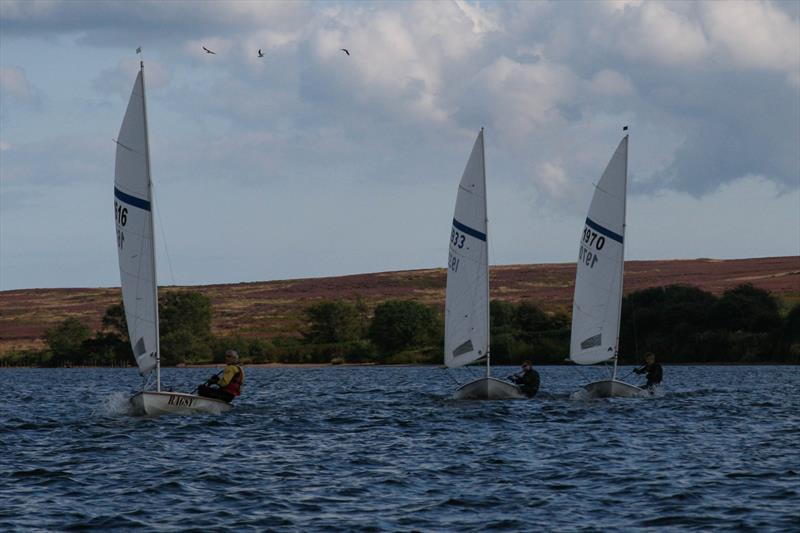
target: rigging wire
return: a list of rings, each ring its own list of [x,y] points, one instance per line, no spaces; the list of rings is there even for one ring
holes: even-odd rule
[[[170,255],[165,233],[164,229],[164,225],[161,217],[161,213],[157,202],[153,202],[154,206],[158,219],[159,223],[159,227],[164,248],[166,256],[171,279],[172,285],[175,286],[176,284],[173,268]],[[150,183],[153,190],[153,194],[155,197],[155,184]]]

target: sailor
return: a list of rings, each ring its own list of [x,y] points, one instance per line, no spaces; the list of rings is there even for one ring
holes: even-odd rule
[[[636,374],[646,374],[647,383],[642,387],[652,393],[656,386],[661,384],[663,377],[663,370],[660,364],[656,362],[655,355],[651,352],[647,352],[645,355],[645,362],[641,367],[634,370]]]
[[[229,402],[240,395],[242,386],[244,381],[244,372],[240,364],[239,356],[236,350],[230,349],[226,351],[225,358],[226,366],[222,373],[222,378],[217,374],[213,376],[204,384],[198,387],[198,395],[218,399]]]
[[[540,377],[537,371],[532,369],[532,364],[529,360],[522,363],[522,375],[517,374],[510,377],[523,393],[530,398],[537,394],[540,384]]]

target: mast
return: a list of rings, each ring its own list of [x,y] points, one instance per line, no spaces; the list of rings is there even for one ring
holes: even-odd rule
[[[161,392],[160,373],[160,342],[159,325],[158,302],[158,288],[156,262],[154,222],[155,218],[151,210],[150,217],[150,240],[152,248],[152,252],[151,256],[153,272],[154,309],[155,325],[156,355],[156,369],[157,391]],[[143,61],[140,60],[140,69],[142,77],[142,93],[144,124],[145,148],[145,153],[148,184],[148,200],[151,202],[152,210],[156,209],[153,200],[149,143],[145,90],[144,71]]]
[[[484,136],[484,129],[482,126],[481,131],[481,145],[483,172],[484,200],[484,211],[486,230],[486,245],[484,248],[484,253],[486,265],[486,329],[487,333],[486,360],[486,377],[490,378],[490,352],[490,302],[489,298],[490,294],[489,285],[489,266],[488,253],[489,243],[488,218],[487,197],[488,193],[486,185],[485,143]]]
[[[619,344],[621,324],[621,308],[623,295],[625,248],[625,238],[627,199],[628,160],[628,142],[629,134],[626,133],[625,137],[626,143],[626,151],[624,165],[623,212],[623,224],[622,255],[620,269],[620,292],[618,300],[618,320],[613,373],[612,380],[616,380],[619,352]],[[629,127],[625,126],[622,131],[628,131]]]

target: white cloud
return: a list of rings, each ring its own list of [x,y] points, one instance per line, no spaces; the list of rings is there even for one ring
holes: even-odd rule
[[[501,30],[502,26],[495,16],[487,11],[480,8],[479,4],[470,4],[463,0],[453,0],[457,6],[472,23],[474,33],[484,33]]]
[[[559,201],[563,201],[575,195],[575,183],[568,176],[561,161],[546,161],[538,165],[533,177],[534,184],[548,196]]]
[[[735,0],[723,2],[707,2],[703,4],[704,23],[714,44],[731,57],[735,64],[745,67],[767,69],[786,73],[790,80],[799,86],[800,76],[800,23],[792,20],[787,14],[768,2]]]
[[[479,74],[478,83],[483,92],[484,105],[488,106],[496,127],[509,135],[518,137],[528,135],[537,126],[560,122],[562,118],[558,108],[559,103],[571,101],[576,89],[577,79],[567,67],[542,60],[536,63],[519,63],[507,57],[500,57]]]
[[[626,27],[617,28],[620,46],[628,57],[641,60],[651,59],[666,64],[695,64],[707,57],[709,50],[708,42],[700,24],[687,14],[680,12],[681,4],[663,3],[653,1],[642,4],[635,9],[626,9],[622,18],[626,23]]]

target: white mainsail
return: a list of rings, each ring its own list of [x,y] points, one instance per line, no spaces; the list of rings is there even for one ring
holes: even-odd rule
[[[488,298],[489,294],[487,232],[486,190],[483,128],[476,140],[459,185],[450,238],[446,289],[445,344],[445,366],[453,368],[469,364],[487,356],[489,348]]]
[[[595,189],[582,235],[580,240],[573,305],[570,359],[579,364],[593,364],[614,358],[617,354],[622,294],[624,249],[628,145],[628,136],[624,135]]]
[[[157,366],[159,345],[157,288],[153,232],[152,203],[143,73],[143,67],[137,75],[117,141],[115,173],[114,203],[119,263],[123,301],[131,345],[141,374],[145,375]]]

